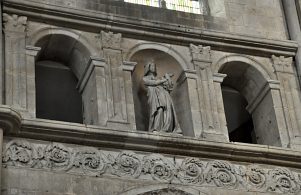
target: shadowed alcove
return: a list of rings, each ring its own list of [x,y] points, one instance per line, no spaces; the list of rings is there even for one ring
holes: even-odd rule
[[[275,111],[273,105],[273,100],[267,80],[263,76],[255,67],[244,62],[236,61],[225,63],[219,72],[227,75],[222,85],[223,98],[229,136],[230,141],[248,143],[271,145],[276,146],[280,146],[279,132],[277,125]]]
[[[81,95],[77,88],[78,81],[83,73],[87,64],[89,53],[78,41],[71,37],[64,35],[55,34],[51,35],[48,35],[39,40],[36,45],[41,48],[41,50],[37,58],[35,67],[36,93],[36,117],[38,118],[62,121],[68,122],[83,123],[84,120],[83,115],[83,104]]]
[[[132,75],[133,87],[133,93],[135,110],[135,114],[137,129],[144,131],[148,131],[149,117],[149,106],[147,102],[147,92],[143,82],[144,70],[144,65],[152,61],[157,65],[158,78],[162,77],[166,73],[171,73],[175,75],[172,78],[174,84],[174,88],[170,94],[172,98],[173,103],[175,107],[177,118],[184,135],[190,136],[194,136],[192,125],[191,116],[190,105],[188,95],[188,87],[182,67],[177,60],[170,55],[162,51],[154,49],[145,49],[137,52],[133,55],[130,60],[137,63],[134,71]]]

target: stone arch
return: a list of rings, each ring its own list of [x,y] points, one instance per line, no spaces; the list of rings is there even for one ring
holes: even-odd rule
[[[228,62],[233,62],[237,61],[238,62],[242,62],[250,65],[257,69],[264,77],[267,80],[271,80],[275,79],[275,77],[273,73],[270,73],[265,66],[255,59],[251,57],[246,55],[234,54],[229,54],[231,55],[227,55],[218,60],[213,66],[214,68],[214,72],[220,72]]]
[[[282,135],[280,132],[287,128],[282,125],[286,123],[280,122],[283,118],[279,114],[283,111],[279,102],[280,97],[279,88],[273,86],[280,83],[272,79],[275,77],[263,65],[251,57],[238,55],[229,55],[231,56],[226,56],[217,62],[215,67],[218,72],[227,75],[222,84],[223,97],[226,116],[230,138],[230,141],[234,141],[250,143],[255,143],[276,146],[280,146],[284,145]],[[240,139],[249,136],[251,141],[239,141]],[[238,139],[236,138],[233,139],[233,134],[238,135]],[[246,129],[250,130],[248,134],[246,134]],[[232,132],[237,131],[237,134]]]
[[[63,62],[63,63],[70,66],[72,70],[79,80],[85,71],[91,56],[97,56],[97,49],[93,47],[87,38],[80,32],[63,28],[53,27],[46,27],[38,30],[30,35],[27,41],[27,44],[32,46],[39,47],[42,49],[39,54],[36,58],[37,61],[40,60],[42,54],[46,52],[44,46],[51,45],[53,51],[46,54],[52,53],[54,55],[64,56],[59,60],[63,58],[69,61]],[[60,42],[65,41],[63,45],[68,48],[63,48],[59,47],[56,42]],[[70,50],[70,56],[65,56],[69,50]],[[53,46],[57,46],[58,48],[53,48]],[[54,60],[58,60],[56,56]]]
[[[204,193],[198,190],[191,187],[187,188],[187,187],[178,186],[169,184],[163,184],[159,185],[152,185],[144,186],[140,188],[136,188],[127,190],[119,195],[147,195],[151,194],[155,192],[158,194],[163,195],[173,193],[171,194],[178,195],[206,195],[206,193]]]
[[[74,30],[64,29],[66,28],[52,27],[47,27],[39,29],[31,34],[28,38],[27,45],[30,45],[35,46],[39,40],[48,35],[64,35],[72,38],[76,40],[86,47],[91,55],[92,56],[97,56],[98,54],[97,48],[93,47],[93,43],[92,45],[87,38],[79,32]]]
[[[170,45],[158,43],[140,43],[131,48],[125,58],[126,58],[127,61],[131,61],[130,60],[134,54],[138,52],[138,51],[150,49],[158,50],[166,53],[173,57],[181,66],[183,70],[185,70],[190,69],[189,64],[181,54]]]

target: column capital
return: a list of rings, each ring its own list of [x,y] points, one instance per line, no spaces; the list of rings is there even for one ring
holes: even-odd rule
[[[27,17],[23,16],[19,16],[15,14],[10,15],[6,13],[4,13],[3,16],[4,25],[4,29],[5,31],[20,32],[25,32],[27,25]]]
[[[26,55],[27,55],[31,56],[36,57],[41,49],[41,47],[30,46],[26,46]]]

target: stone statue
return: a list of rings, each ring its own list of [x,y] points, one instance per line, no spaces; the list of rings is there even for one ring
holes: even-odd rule
[[[156,64],[153,62],[144,65],[144,75],[143,80],[145,85],[147,89],[148,102],[149,108],[149,132],[164,132],[177,133],[181,134],[182,132],[179,125],[176,115],[174,107],[170,94],[173,88],[173,82],[171,78],[173,74],[166,73],[163,78],[157,78]]]

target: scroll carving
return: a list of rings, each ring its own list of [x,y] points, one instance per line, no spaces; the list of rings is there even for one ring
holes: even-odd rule
[[[3,16],[4,23],[4,27],[5,31],[23,32],[25,32],[27,25],[27,17],[23,16],[19,16],[15,14],[11,15],[4,13]]]
[[[256,165],[237,165],[226,161],[216,160],[212,161],[195,158],[172,158],[157,154],[140,154],[129,151],[115,152],[100,150],[96,148],[67,146],[57,143],[31,143],[26,140],[21,140],[17,139],[5,144],[2,162],[4,167],[10,167],[33,168],[39,170],[48,170],[94,176],[108,175],[133,179],[140,179],[140,178],[153,180],[168,184],[170,183],[200,186],[225,188],[257,192],[272,192],[282,194],[297,194],[301,193],[301,173],[281,167],[271,167],[267,168]],[[183,194],[184,192],[174,189],[169,188],[145,193],[143,195],[154,194],[162,195],[169,194]]]

